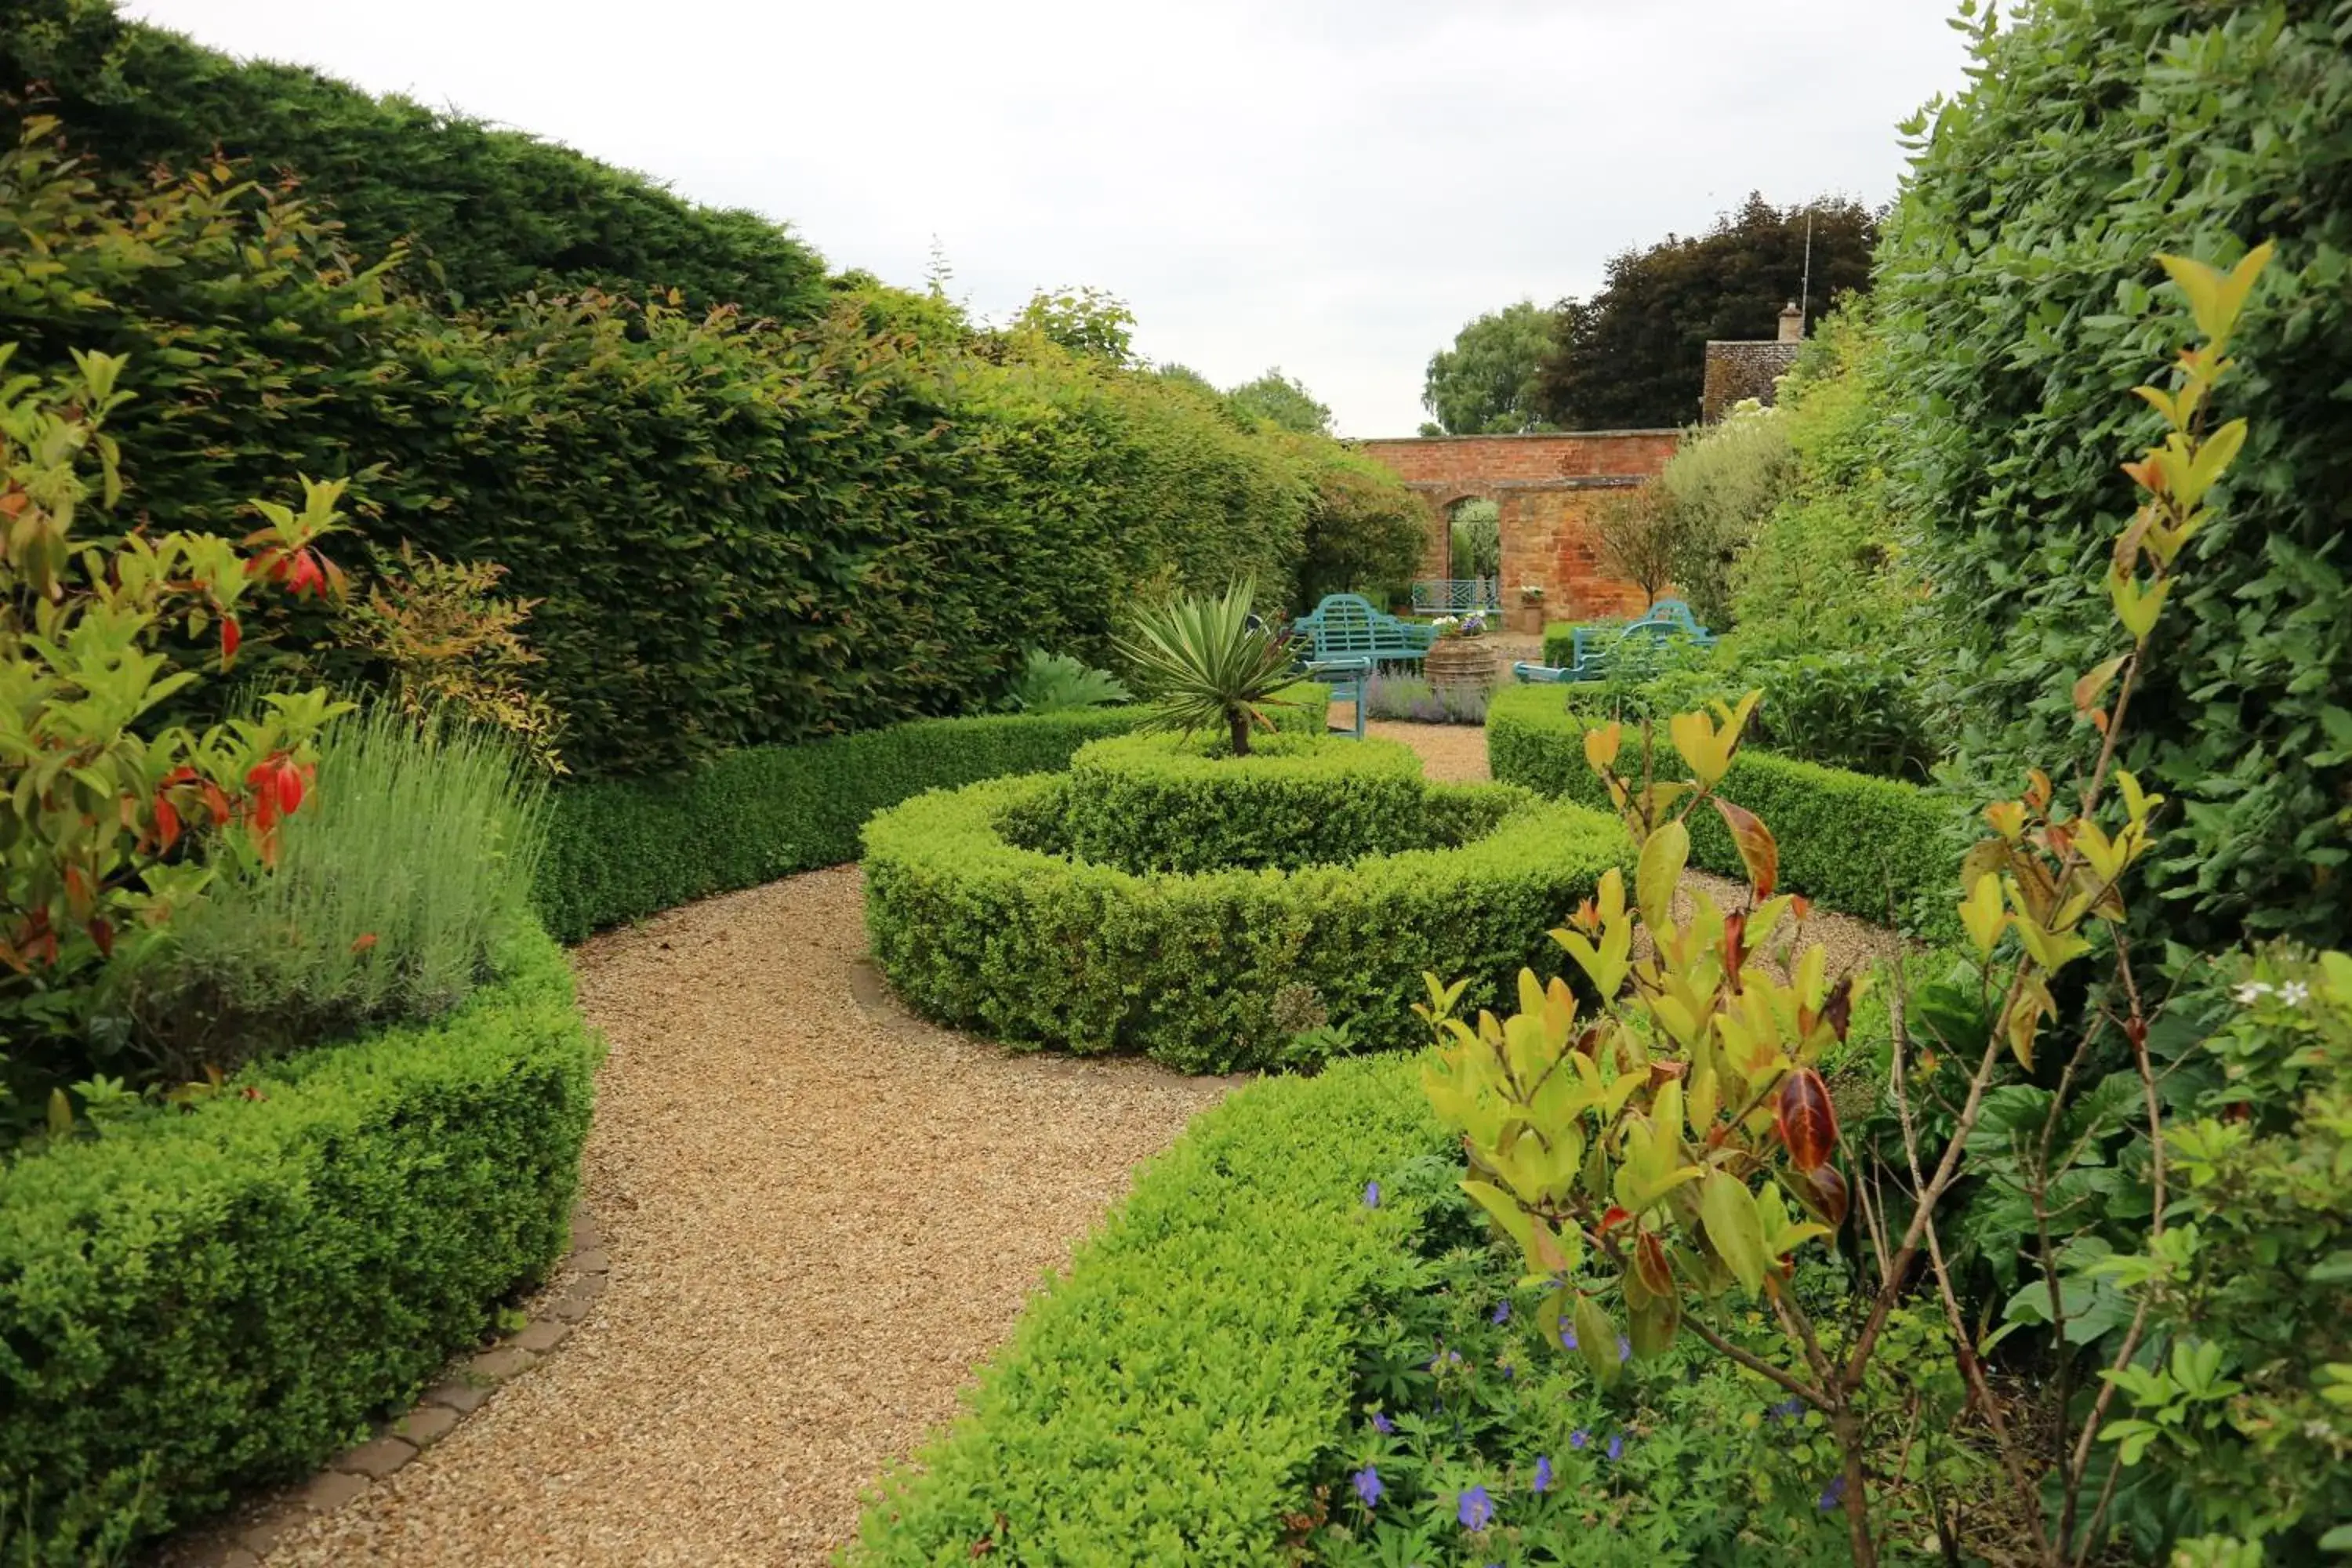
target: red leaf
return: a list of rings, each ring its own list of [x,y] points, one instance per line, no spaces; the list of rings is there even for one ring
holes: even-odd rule
[[[100,952],[101,957],[110,959],[114,947],[113,928],[103,917],[94,917],[88,922],[87,930]]]
[[[305,782],[301,770],[288,762],[281,762],[276,779],[277,801],[281,813],[289,816],[299,809],[304,795]]]
[[[171,849],[180,835],[182,827],[179,813],[169,800],[159,795],[155,804],[154,814],[156,832],[160,848],[164,851]]]
[[[1631,1212],[1621,1206],[1612,1205],[1603,1215],[1598,1233],[1604,1236],[1614,1227],[1631,1221],[1633,1217]]]
[[[1799,1173],[1793,1184],[1794,1194],[1803,1206],[1834,1229],[1842,1226],[1849,1208],[1850,1195],[1847,1183],[1833,1165],[1825,1164],[1813,1171]]]
[[[1767,826],[1754,814],[1717,795],[1708,797],[1730,830],[1759,900],[1769,899],[1777,883],[1778,863],[1777,843]]]
[[[1838,1137],[1835,1113],[1825,1084],[1816,1070],[1802,1067],[1786,1077],[1777,1096],[1776,1121],[1782,1140],[1798,1171],[1810,1173],[1825,1165],[1836,1147]]]
[[[225,666],[233,660],[241,643],[241,630],[235,617],[224,616],[221,621],[219,633],[222,662]]]
[[[379,941],[378,933],[367,932],[356,938],[351,945],[351,952],[355,954],[366,952],[373,947]]]
[[[1837,1038],[1842,1042],[1846,1039],[1850,1026],[1853,1003],[1853,977],[1849,974],[1841,977],[1832,987],[1826,999],[1821,1014],[1822,1019],[1828,1022]]]
[[[1634,1256],[1634,1267],[1641,1282],[1653,1295],[1672,1300],[1676,1296],[1674,1279],[1664,1249],[1654,1234],[1644,1230],[1638,1235]]]

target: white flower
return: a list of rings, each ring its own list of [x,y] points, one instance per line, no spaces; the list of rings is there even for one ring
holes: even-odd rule
[[[2259,998],[2272,994],[2274,988],[2267,983],[2256,981],[2244,984],[2236,988],[2233,994],[2235,1000],[2242,1005],[2252,1005]]]
[[[2309,997],[2309,988],[2302,982],[2287,982],[2279,992],[2281,1001],[2290,1006],[2301,1006]]]

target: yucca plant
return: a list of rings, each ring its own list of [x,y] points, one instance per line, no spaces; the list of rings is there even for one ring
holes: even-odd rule
[[[1254,584],[1246,580],[1230,586],[1221,597],[1182,596],[1137,616],[1129,635],[1115,642],[1120,656],[1131,665],[1157,709],[1147,727],[1191,733],[1222,725],[1236,756],[1247,755],[1252,728],[1275,726],[1265,711],[1276,692],[1295,679],[1295,659],[1286,635],[1253,624]]]

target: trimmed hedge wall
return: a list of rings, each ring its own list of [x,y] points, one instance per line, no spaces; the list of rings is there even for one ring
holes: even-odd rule
[[[1448,1143],[1418,1088],[1416,1056],[1339,1062],[1318,1078],[1265,1079],[1209,1111],[1139,1178],[1131,1197],[1024,1316],[1011,1345],[984,1373],[965,1418],[881,1490],[847,1559],[856,1568],[901,1568],[951,1563],[1285,1563],[1283,1516],[1308,1506],[1305,1485],[1315,1458],[1347,1428],[1360,1300],[1404,1251],[1416,1217],[1407,1205],[1365,1205],[1365,1185]]]
[[[1831,907],[1883,924],[1892,905],[1899,927],[1934,941],[1960,935],[1956,910],[1960,857],[1972,838],[1969,812],[1952,797],[1921,786],[1825,767],[1743,747],[1723,786],[1726,796],[1757,813],[1770,826],[1780,847],[1782,885]],[[1497,691],[1489,711],[1486,740],[1494,777],[1607,811],[1607,796],[1581,752],[1584,721],[1567,710],[1558,688],[1521,687]],[[1690,817],[1693,864],[1721,875],[1741,877],[1745,869],[1719,816],[1705,809]]]
[[[1459,847],[1410,851],[1339,866],[1140,876],[1015,845],[1045,841],[1066,804],[1065,779],[1005,779],[919,797],[877,816],[865,832],[866,910],[875,958],[905,1000],[928,1016],[1010,1043],[1049,1044],[1084,1053],[1137,1049],[1182,1071],[1224,1071],[1267,1065],[1287,1042],[1272,1017],[1275,995],[1288,985],[1312,986],[1332,1023],[1349,1026],[1360,1047],[1409,1046],[1423,1037],[1409,1005],[1422,994],[1422,972],[1472,980],[1471,1006],[1504,995],[1521,966],[1558,973],[1561,953],[1547,935],[1627,852],[1622,831],[1612,817],[1493,785],[1431,786],[1430,795],[1475,818],[1476,807],[1496,802],[1504,814]]]
[[[1065,821],[1068,851],[1078,858],[1138,873],[1272,868],[1289,869],[1431,846],[1420,760],[1409,746],[1390,741],[1274,736],[1255,742],[1250,757],[1238,759],[1169,736],[1139,735],[1090,742],[1072,757]]]
[[[1129,732],[1146,717],[1141,706],[1055,713],[919,721],[803,745],[747,748],[723,755],[680,780],[601,780],[560,790],[554,797],[547,847],[539,867],[536,903],[550,931],[564,942],[703,897],[858,858],[858,831],[872,814],[922,792],[1008,774],[1060,770],[1087,741]],[[1275,710],[1286,731],[1310,732],[1326,722],[1328,688],[1302,685],[1285,690],[1293,706]]]
[[[129,1543],[222,1506],[235,1489],[298,1477],[352,1439],[365,1421],[411,1397],[452,1352],[477,1342],[498,1300],[563,1254],[599,1048],[578,1015],[564,954],[536,931],[515,940],[509,975],[434,1026],[394,1028],[256,1069],[231,1081],[257,1095],[224,1094],[188,1114],[156,1114],[9,1163],[0,1183],[0,1561],[60,1564],[114,1560]]]

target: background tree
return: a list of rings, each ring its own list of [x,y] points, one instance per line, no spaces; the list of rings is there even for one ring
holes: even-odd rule
[[[1843,292],[1867,289],[1877,230],[1876,214],[1851,200],[1829,197],[1780,210],[1753,192],[1740,210],[1723,216],[1705,236],[1674,236],[1646,249],[1623,251],[1608,262],[1606,286],[1589,301],[1564,301],[1558,313],[1556,340],[1538,372],[1534,413],[1563,428],[1638,428],[1681,426],[1696,418],[1703,378],[1706,341],[1773,339],[1784,304],[1798,299],[1805,270],[1807,216],[1812,217],[1811,300],[1822,306]]]
[[[1226,394],[1226,402],[1238,413],[1303,435],[1329,435],[1332,431],[1330,408],[1315,398],[1301,382],[1285,375],[1277,365],[1251,381],[1236,385]]]
[[[1014,331],[1034,331],[1070,353],[1123,366],[1132,363],[1132,332],[1137,320],[1129,303],[1103,289],[1088,286],[1049,294],[1040,289],[1013,321]]]
[[[1673,580],[1675,564],[1683,546],[1681,518],[1661,486],[1653,484],[1606,495],[1593,511],[1592,529],[1597,562],[1606,574],[1641,585],[1649,603],[1654,604],[1662,589]]]
[[[1482,315],[1461,329],[1452,348],[1433,354],[1425,374],[1423,405],[1437,417],[1437,428],[1423,425],[1422,435],[1521,433],[1548,427],[1537,406],[1539,366],[1554,342],[1555,314],[1527,299],[1496,311]]]

